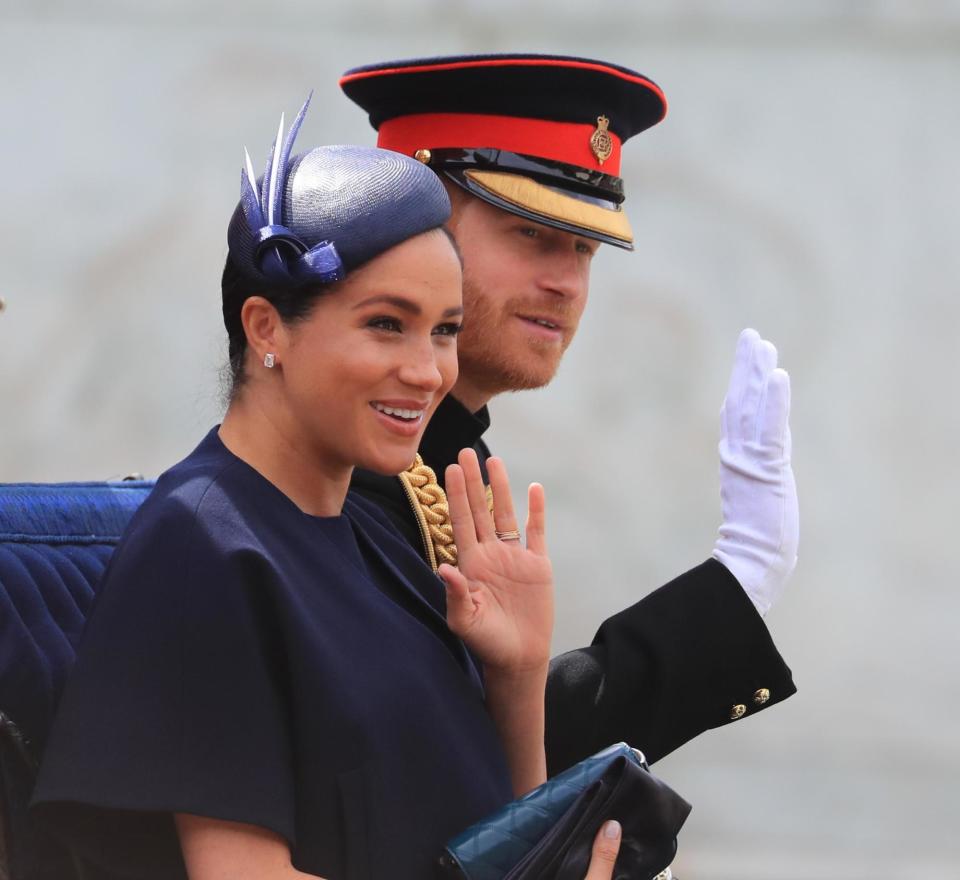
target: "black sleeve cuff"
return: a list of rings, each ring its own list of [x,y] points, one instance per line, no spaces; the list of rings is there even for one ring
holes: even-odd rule
[[[795,693],[791,672],[778,652],[762,619],[738,582],[723,565],[711,558],[603,622],[590,648],[577,649],[552,660],[547,689],[547,758],[550,775],[621,739],[642,750],[652,763],[702,732],[761,711]]]

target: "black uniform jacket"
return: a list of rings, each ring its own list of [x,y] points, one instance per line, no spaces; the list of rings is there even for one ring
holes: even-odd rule
[[[560,655],[552,661],[547,687],[546,734],[548,769],[552,775],[612,743],[623,740],[642,750],[652,763],[704,731],[750,715],[792,695],[797,688],[762,619],[740,585],[723,565],[710,558],[602,623],[591,645]],[[460,448],[473,447],[483,463],[491,453],[481,438],[490,423],[486,407],[473,415],[449,395],[441,404],[425,431],[420,451],[424,461],[434,469],[442,486],[446,465],[455,462]],[[400,480],[357,470],[352,489],[379,504],[413,547],[424,553],[422,535]]]

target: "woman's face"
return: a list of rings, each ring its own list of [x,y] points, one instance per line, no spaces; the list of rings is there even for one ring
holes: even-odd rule
[[[461,265],[446,234],[435,229],[405,241],[356,270],[328,296],[320,297],[308,318],[285,326],[281,361],[286,408],[299,444],[332,466],[357,466],[387,474],[398,473],[411,465],[428,419],[457,378],[456,335],[461,325]]]

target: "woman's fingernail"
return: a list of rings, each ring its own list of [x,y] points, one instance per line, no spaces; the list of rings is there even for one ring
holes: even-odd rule
[[[603,833],[604,837],[612,839],[620,837],[621,833],[621,826],[619,822],[615,820],[608,820],[603,827]]]

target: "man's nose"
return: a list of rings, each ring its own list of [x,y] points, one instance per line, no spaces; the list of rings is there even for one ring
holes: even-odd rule
[[[572,300],[583,298],[587,293],[588,276],[576,254],[555,254],[547,260],[540,274],[539,282],[541,289],[565,299]]]

